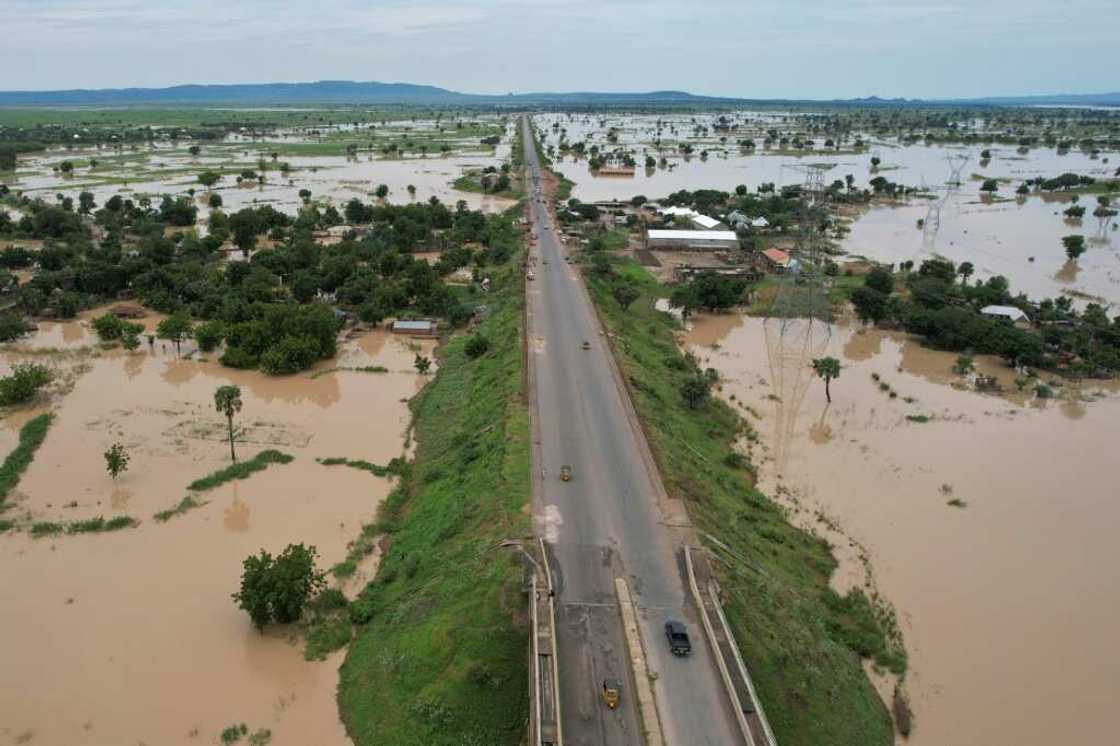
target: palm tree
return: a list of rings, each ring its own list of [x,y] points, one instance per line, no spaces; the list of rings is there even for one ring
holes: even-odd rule
[[[216,410],[220,412],[227,417],[228,427],[228,434],[232,460],[236,463],[236,456],[234,448],[234,439],[233,418],[242,408],[241,390],[237,385],[222,385],[215,391],[214,399]]]
[[[830,387],[830,381],[839,377],[841,369],[840,363],[836,358],[830,357],[823,357],[812,360],[812,366],[817,375],[825,381],[827,402],[831,404]]]
[[[968,279],[974,272],[975,268],[971,262],[965,261],[960,264],[957,271],[962,277],[962,284],[967,285]]]

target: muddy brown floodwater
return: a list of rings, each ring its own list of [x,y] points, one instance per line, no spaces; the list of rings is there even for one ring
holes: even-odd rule
[[[789,505],[796,520],[832,541],[841,566],[833,582],[841,590],[870,579],[896,607],[911,662],[906,684],[916,716],[911,743],[920,746],[1116,742],[1114,715],[1120,671],[1117,637],[1120,504],[1111,467],[1120,430],[1120,400],[1114,385],[1086,383],[1046,401],[1016,392],[1012,373],[995,360],[977,359],[979,371],[997,375],[1013,395],[978,394],[950,370],[957,356],[930,350],[907,337],[849,327],[755,319],[729,315],[699,318],[683,341],[702,361],[722,374],[721,395],[753,423],[763,443],[752,455],[760,474],[760,489]],[[832,383],[832,405],[826,405],[824,387],[808,365],[823,354],[841,359],[842,375]],[[888,697],[890,683],[878,682]],[[906,417],[930,417],[924,424]]]
[[[373,516],[391,483],[360,470],[319,465],[315,458],[340,456],[384,463],[403,452],[408,418],[406,402],[423,383],[412,367],[414,352],[433,346],[372,331],[344,341],[337,359],[320,364],[311,375],[272,378],[155,350],[34,352],[41,338],[3,352],[4,367],[29,355],[75,378],[72,388],[32,411],[10,413],[0,431],[9,449],[25,419],[48,408],[56,415],[47,438],[13,496],[15,506],[4,516],[22,523],[128,514],[142,521],[139,527],[111,533],[32,539],[26,530],[0,535],[0,625],[5,643],[0,678],[0,742],[43,744],[138,744],[216,743],[221,729],[235,723],[272,730],[272,744],[348,744],[334,701],[341,651],[322,662],[307,662],[295,630],[279,629],[257,634],[229,596],[238,588],[242,560],[263,548],[274,553],[297,541],[317,546],[323,569],[346,557],[347,544]],[[240,385],[244,402],[240,416],[239,457],[246,458],[265,448],[278,448],[296,459],[200,495],[205,504],[161,524],[151,514],[177,505],[190,481],[228,464],[228,444],[222,441],[223,421],[213,410],[213,390],[226,382]],[[119,440],[132,456],[129,468],[115,483],[105,472],[102,451]],[[78,320],[43,332],[76,343],[88,333]],[[386,374],[331,369],[383,365]]]

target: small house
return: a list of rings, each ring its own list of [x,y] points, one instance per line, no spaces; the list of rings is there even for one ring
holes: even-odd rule
[[[990,305],[981,309],[980,312],[983,316],[990,318],[1006,320],[1018,326],[1029,326],[1030,319],[1025,312],[1018,308],[1013,306]]]
[[[436,323],[431,320],[395,320],[392,325],[391,330],[393,333],[413,336],[432,337],[437,336],[436,331]]]
[[[770,248],[761,252],[763,257],[772,269],[776,272],[784,272],[791,267],[791,256],[786,252],[776,248]]]

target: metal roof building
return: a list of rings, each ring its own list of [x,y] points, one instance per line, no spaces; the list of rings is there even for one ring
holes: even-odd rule
[[[646,239],[646,248],[653,249],[716,250],[721,249],[736,249],[740,246],[735,232],[726,230],[664,230],[652,229],[647,232]]]

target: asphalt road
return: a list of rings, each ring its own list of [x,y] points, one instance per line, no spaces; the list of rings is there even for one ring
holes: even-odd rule
[[[647,459],[645,443],[628,414],[627,402],[614,376],[609,349],[575,268],[567,264],[550,215],[533,193],[540,166],[529,132],[525,138],[533,229],[539,238],[529,254],[534,280],[527,283],[529,363],[534,403],[534,522],[546,542],[555,576],[560,687],[564,742],[569,746],[637,744],[643,743],[631,685],[617,710],[609,711],[598,696],[603,678],[613,677],[629,682],[629,664],[613,584],[616,577],[627,577],[637,606],[650,670],[657,675],[654,687],[666,742],[672,746],[725,746],[742,742],[712,654],[707,646],[697,612],[689,600],[681,553],[687,530],[672,526],[656,473]],[[683,659],[670,654],[662,628],[668,618],[688,624],[694,654]],[[575,476],[567,483],[559,479],[560,467],[569,463]]]

